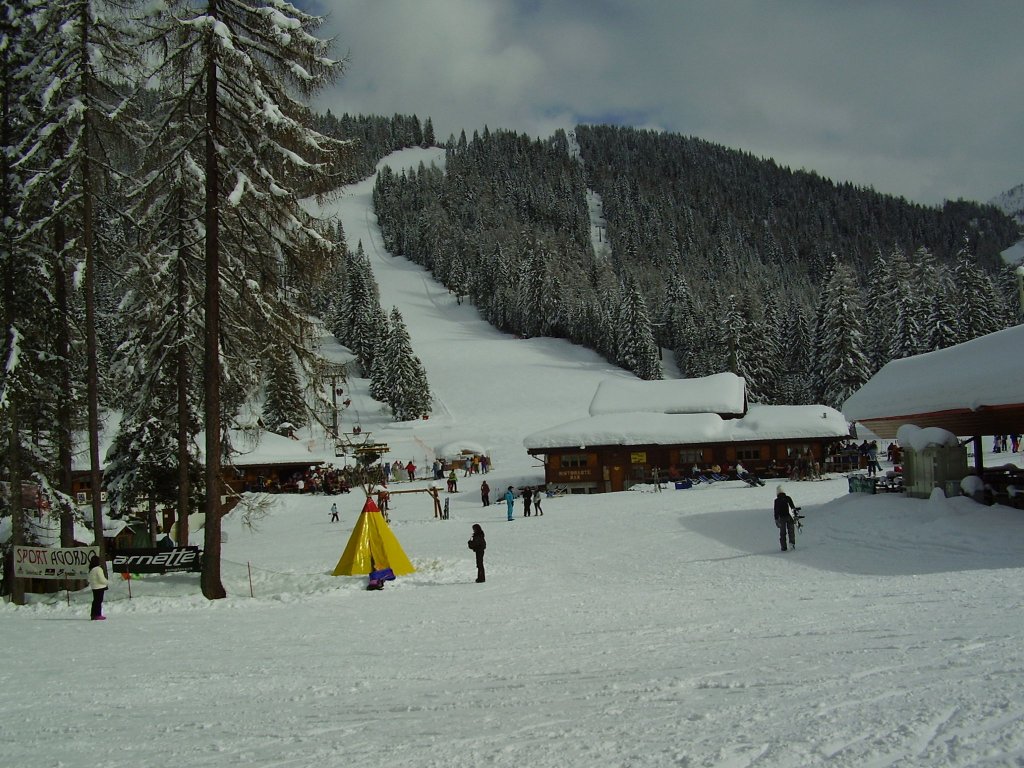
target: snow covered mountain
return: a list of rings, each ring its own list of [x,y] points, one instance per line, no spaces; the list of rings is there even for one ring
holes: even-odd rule
[[[988,201],[997,207],[1008,215],[1013,217],[1022,224],[1024,224],[1024,184],[1020,184]]]

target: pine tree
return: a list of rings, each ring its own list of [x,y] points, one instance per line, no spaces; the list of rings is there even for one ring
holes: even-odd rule
[[[196,141],[188,147],[191,171],[203,182],[203,211],[194,224],[203,236],[204,396],[206,518],[202,584],[204,595],[213,600],[226,595],[220,577],[220,512],[222,444],[221,413],[231,398],[242,398],[256,368],[261,335],[286,346],[304,367],[313,365],[304,343],[309,325],[307,308],[297,302],[324,278],[335,250],[328,231],[313,220],[298,203],[303,196],[321,190],[343,154],[340,143],[312,130],[312,115],[304,100],[339,74],[341,65],[328,57],[330,43],[314,36],[323,20],[288,4],[261,0],[245,1],[211,0],[196,7],[186,0],[168,0],[149,24],[154,43],[153,58],[161,57],[162,87],[174,91],[167,110],[189,122]],[[226,360],[235,374],[222,391],[222,367]]]
[[[958,328],[958,319],[953,298],[954,293],[952,280],[947,269],[943,267],[939,267],[936,272],[935,282],[926,326],[927,352],[947,348],[956,344],[960,335]]]
[[[307,406],[302,396],[301,385],[289,351],[275,344],[271,346],[267,355],[266,382],[266,394],[263,410],[263,422],[269,430],[288,436],[292,430],[302,428],[307,422]]]
[[[26,128],[25,152],[17,162],[33,177],[22,203],[39,214],[33,225],[36,232],[56,246],[54,274],[67,275],[71,270],[59,262],[70,258],[83,265],[81,282],[88,433],[93,536],[103,558],[101,471],[99,451],[100,371],[97,334],[96,281],[104,249],[98,223],[101,200],[114,184],[112,150],[131,145],[128,129],[131,105],[122,89],[131,82],[140,65],[127,17],[123,7],[102,15],[93,0],[55,0],[41,5],[34,14],[32,32],[33,66],[27,70],[28,86],[41,96]]]
[[[618,364],[645,380],[662,379],[660,356],[660,351],[654,339],[646,304],[635,278],[629,277],[624,287],[621,303],[618,308],[615,358]]]
[[[385,378],[387,390],[386,399],[396,421],[406,421],[419,418],[431,412],[431,395],[424,368],[419,360],[413,353],[411,341],[402,316],[398,308],[394,307],[391,312]]]
[[[783,385],[782,402],[792,404],[814,404],[814,379],[812,355],[813,348],[811,327],[807,315],[795,302],[791,301],[785,323],[785,351],[781,358],[784,362],[782,369]]]
[[[0,282],[3,331],[0,341],[0,427],[3,433],[0,466],[11,488],[19,488],[32,474],[31,423],[32,391],[45,392],[41,357],[32,353],[46,348],[34,336],[33,330],[46,313],[38,300],[39,286],[46,285],[47,263],[42,252],[25,241],[30,220],[18,214],[24,203],[29,175],[19,167],[17,160],[24,155],[30,138],[27,127],[33,120],[33,90],[26,74],[34,53],[31,20],[37,4],[28,0],[13,0],[0,13]],[[11,516],[11,546],[28,543],[24,511],[19,504],[6,505],[0,497],[0,516]],[[11,590],[12,601],[16,604],[25,603],[24,581],[14,578]]]
[[[981,269],[969,259],[965,252],[961,252],[954,268],[955,296],[960,318],[961,342],[970,340],[997,331],[1003,327],[1003,319],[1007,314],[1004,301],[991,278]]]
[[[870,378],[869,364],[864,348],[863,321],[863,306],[860,290],[850,268],[840,262],[837,256],[833,255],[826,283],[819,301],[814,342],[818,402],[838,408]]]

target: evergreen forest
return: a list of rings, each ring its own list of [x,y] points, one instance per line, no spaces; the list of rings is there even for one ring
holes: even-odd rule
[[[827,179],[698,139],[626,127],[580,126],[541,141],[499,129],[448,138],[445,172],[428,167],[379,175],[374,199],[387,247],[425,266],[452,291],[471,300],[486,319],[500,329],[526,337],[552,334],[591,348],[644,379],[660,378],[662,349],[669,351],[683,376],[701,376],[728,370],[745,377],[752,402],[783,404],[823,403],[837,407],[887,361],[960,343],[1019,322],[1021,313],[1013,271],[1002,263],[999,253],[1021,238],[1018,224],[995,207],[961,200],[932,208]]]

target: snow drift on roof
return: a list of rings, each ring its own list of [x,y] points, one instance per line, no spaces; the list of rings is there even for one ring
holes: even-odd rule
[[[745,379],[727,372],[698,378],[650,381],[611,378],[601,381],[591,402],[589,412],[591,416],[637,412],[639,411],[664,414],[742,414],[744,410]]]
[[[846,438],[850,427],[841,413],[825,406],[806,406],[752,406],[745,417],[737,419],[724,419],[712,413],[669,414],[641,412],[604,414],[581,419],[533,433],[524,439],[524,446],[529,450],[574,447],[581,448],[612,445],[666,445],[813,438]]]
[[[889,362],[843,404],[843,413],[852,421],[956,410],[976,410],[981,407],[1022,403],[1021,383],[1024,379],[1024,326],[1018,325],[945,349]]]

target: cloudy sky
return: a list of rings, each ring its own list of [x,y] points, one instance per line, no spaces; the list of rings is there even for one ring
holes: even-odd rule
[[[800,168],[932,205],[960,197],[983,201],[1024,182],[1024,7],[1020,0],[945,1],[845,0],[308,0],[329,17],[326,33],[336,37],[336,54],[348,56],[347,72],[317,103],[337,113],[430,115],[439,139],[488,126],[547,136],[556,128],[588,122],[628,124],[696,136]]]

